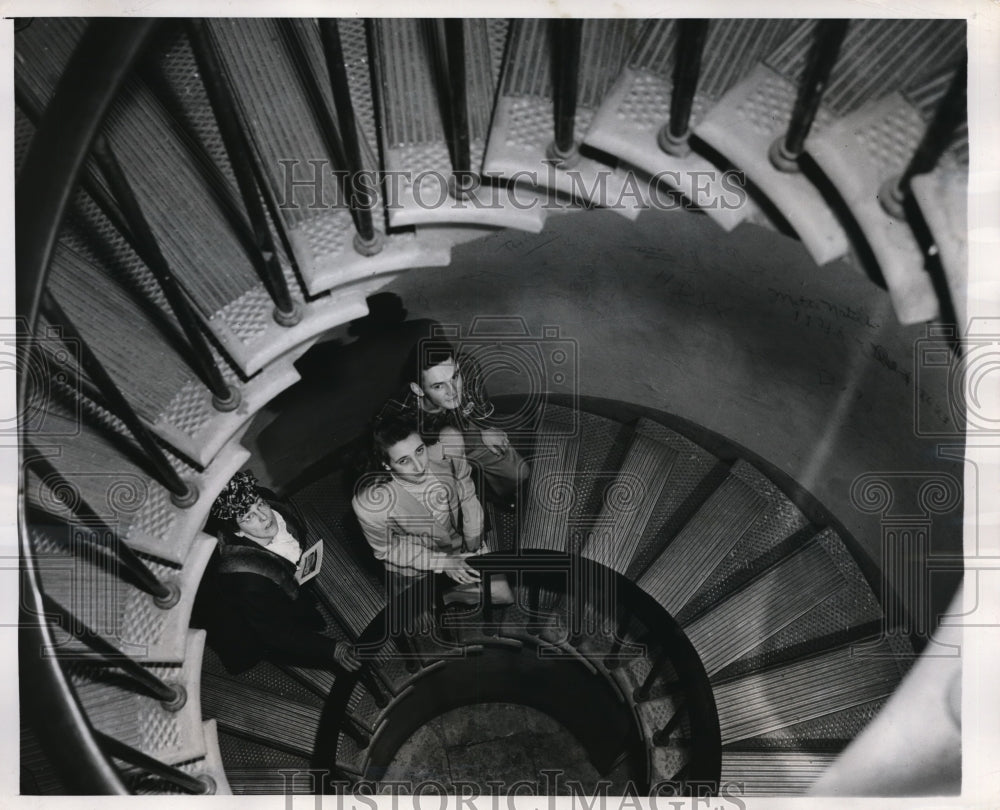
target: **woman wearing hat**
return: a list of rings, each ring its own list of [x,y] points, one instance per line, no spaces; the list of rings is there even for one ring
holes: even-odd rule
[[[302,665],[322,666],[334,663],[348,670],[357,670],[359,663],[350,644],[324,635],[325,624],[316,607],[310,583],[300,584],[297,575],[309,544],[301,515],[291,503],[278,501],[259,488],[252,472],[242,471],[233,476],[211,507],[211,517],[216,525],[219,547],[212,578],[218,591],[209,628],[213,646],[230,671],[243,671],[265,657]]]

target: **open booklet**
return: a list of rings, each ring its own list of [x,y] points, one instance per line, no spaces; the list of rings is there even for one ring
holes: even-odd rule
[[[297,582],[301,584],[313,578],[318,574],[322,564],[323,550],[323,541],[321,539],[304,552],[301,557],[295,575]]]

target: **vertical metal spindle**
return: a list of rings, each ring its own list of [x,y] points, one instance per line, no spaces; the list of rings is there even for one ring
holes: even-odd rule
[[[948,146],[955,131],[966,115],[967,62],[964,58],[958,66],[945,94],[905,170],[897,177],[891,178],[885,182],[879,192],[879,200],[885,210],[893,217],[900,218],[905,216],[903,205],[910,190],[910,182],[915,175],[929,172],[933,169]]]
[[[618,657],[622,647],[632,619],[631,611],[626,607],[619,607],[621,614],[616,624],[615,635],[612,641],[612,646],[604,660],[604,664],[607,669],[613,669],[620,665],[621,661]]]
[[[42,599],[46,613],[56,617],[62,624],[63,629],[91,649],[95,654],[100,665],[121,669],[155,697],[166,710],[173,712],[179,711],[187,703],[187,690],[180,684],[170,685],[139,664],[127,654],[123,653],[87,626],[48,595],[43,592]],[[75,651],[73,655],[79,657]]]
[[[207,774],[191,775],[175,767],[166,764],[100,731],[95,731],[95,737],[104,751],[111,756],[129,763],[156,777],[163,779],[186,793],[200,795],[215,794],[217,787],[215,780]]]
[[[540,593],[541,589],[537,582],[532,581],[528,586],[528,599],[529,623],[528,630],[531,635],[538,635],[541,630],[539,625],[540,605]]]
[[[651,668],[642,684],[633,690],[633,700],[636,702],[643,702],[649,698],[653,684],[659,676],[667,658],[665,654],[661,652],[654,656]]]
[[[682,699],[681,703],[675,707],[675,712],[663,727],[652,734],[652,741],[655,746],[664,746],[668,744],[671,736],[676,729],[680,726],[686,708]]]
[[[99,135],[94,142],[92,153],[116,200],[119,208],[128,225],[128,230],[139,246],[138,252],[156,279],[192,348],[192,354],[204,381],[212,393],[212,402],[216,409],[225,412],[236,410],[241,400],[240,392],[225,381],[213,358],[207,339],[201,329],[199,320],[177,282],[142,211],[141,207],[120,165],[105,138]]]
[[[383,237],[374,228],[372,208],[377,198],[374,192],[374,185],[363,193],[360,184],[364,172],[357,124],[352,101],[338,24],[334,18],[320,18],[319,23],[320,33],[329,75],[332,95],[338,118],[349,176],[349,203],[356,226],[354,248],[361,255],[370,256],[380,252],[383,246]]]
[[[45,290],[41,301],[50,321],[63,327],[64,340],[75,341],[80,352],[81,365],[106,399],[112,411],[121,419],[137,441],[154,468],[155,477],[171,494],[171,500],[178,507],[184,508],[196,503],[198,496],[198,490],[182,479],[169,462],[165,454],[75,326],[49,291]]]
[[[702,19],[686,19],[678,21],[678,43],[671,95],[671,105],[669,121],[659,131],[657,140],[660,147],[666,153],[681,157],[689,155],[690,119],[701,67],[702,56],[707,36],[709,21]]]
[[[211,33],[203,20],[194,19],[187,22],[188,35],[215,118],[247,212],[261,259],[260,265],[265,271],[265,281],[275,305],[273,318],[279,325],[289,327],[298,323],[302,317],[302,308],[292,297],[281,266],[255,180],[250,147],[223,72]]]
[[[85,529],[96,534],[97,538],[108,537],[113,539],[113,544],[110,549],[107,543],[98,538],[94,543],[114,556],[117,562],[121,563],[134,580],[133,584],[154,598],[154,603],[161,609],[168,609],[177,604],[181,595],[180,588],[175,582],[163,583],[135,553],[85,502],[81,502],[74,510],[74,522],[70,528],[79,531]],[[40,453],[26,462],[39,469],[43,484],[52,481],[58,482],[58,486],[67,486],[68,482],[52,463],[49,456]]]
[[[807,67],[799,91],[786,134],[773,142],[769,152],[770,162],[779,170],[792,173],[799,171],[798,160],[804,149],[805,142],[815,118],[848,29],[849,21],[842,19],[818,20],[815,29],[815,36]]]
[[[481,573],[481,585],[482,599],[483,621],[484,631],[485,635],[494,636],[498,635],[498,628],[495,621],[493,600],[492,597],[492,578],[495,573],[484,569]]]
[[[444,20],[447,68],[449,79],[449,147],[453,163],[453,177],[449,187],[453,196],[460,197],[467,193],[472,184],[469,125],[464,21],[460,19],[451,18]]]
[[[578,84],[582,23],[581,19],[558,19],[552,21],[553,64],[554,141],[548,146],[547,157],[561,168],[569,168],[579,160],[579,152],[574,136],[575,119],[578,93]]]
[[[373,669],[371,668],[365,668],[360,677],[365,686],[372,696],[373,700],[378,708],[383,708],[388,705],[389,700],[385,692],[380,685]]]

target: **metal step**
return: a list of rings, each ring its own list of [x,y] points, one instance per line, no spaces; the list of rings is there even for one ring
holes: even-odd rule
[[[279,794],[315,794],[319,790],[310,767],[311,763],[307,757],[299,756],[219,730],[218,735],[219,747],[232,793],[236,795]]]
[[[915,176],[911,182],[913,196],[932,235],[938,251],[937,255],[944,271],[956,318],[960,328],[964,332],[968,319],[967,293],[968,281],[967,204],[968,166],[955,165],[948,167],[938,167],[929,174]]]
[[[926,128],[924,118],[900,94],[894,93],[869,104],[809,137],[805,146],[845,201],[877,260],[897,317],[902,324],[910,324],[931,320],[938,315],[938,302],[931,279],[925,270],[923,254],[907,222],[891,216],[878,201],[882,183],[902,173],[913,154]]]
[[[437,76],[436,53],[444,37],[437,20],[379,19],[372,21],[373,62],[378,88],[379,117],[382,124],[382,148],[387,176],[392,182],[391,198],[386,201],[390,226],[445,224],[466,224],[512,227],[533,232],[540,232],[546,215],[541,198],[523,191],[516,197],[498,184],[482,183],[467,197],[448,196],[453,165],[447,139],[444,76]],[[468,128],[471,172],[479,172],[495,94],[494,63],[495,44],[491,43],[491,31],[484,20],[463,20],[464,26]]]
[[[740,796],[805,795],[814,781],[828,768],[835,758],[835,754],[815,752],[763,751],[736,751],[723,749],[721,783],[730,786],[738,786]]]
[[[157,607],[152,596],[132,585],[122,578],[123,567],[115,560],[107,562],[86,539],[85,526],[80,532],[61,526],[43,526],[33,522],[29,527],[37,566],[45,593],[49,596],[85,627],[95,632],[122,652],[137,661],[179,664],[184,661],[191,612],[198,585],[215,545],[214,539],[202,534],[195,539],[183,567],[179,569],[155,563],[148,564],[152,572],[162,583],[178,585],[181,599],[172,607],[165,610]],[[61,653],[83,652],[89,648],[72,637],[65,628],[53,628]]]
[[[683,157],[669,154],[660,147],[657,136],[660,130],[669,120],[676,55],[677,22],[672,20],[647,20],[625,67],[598,110],[585,137],[586,143],[610,153],[662,180],[666,185],[679,191],[727,231],[755,212],[756,206],[743,192],[741,183],[735,175],[723,181],[723,169],[695,150]],[[694,126],[733,83],[773,48],[794,23],[787,20],[710,20],[697,91],[693,100],[690,125]]]
[[[796,724],[837,713],[891,695],[900,680],[899,668],[889,646],[884,643],[863,655],[856,655],[850,646],[837,649],[809,659],[757,672],[714,687],[723,745],[760,736]]]
[[[483,171],[515,180],[522,186],[562,193],[581,203],[608,207],[631,219],[637,217],[645,204],[645,188],[628,172],[613,168],[590,157],[582,157],[569,168],[558,167],[548,158],[547,149],[554,137],[551,66],[553,56],[550,38],[551,20],[512,20],[502,82],[495,106]],[[577,144],[583,139],[595,112],[621,69],[637,24],[633,21],[621,20],[585,20],[582,25],[577,103],[574,133]]]
[[[530,460],[532,470],[528,486],[528,496],[520,536],[520,547],[561,551],[565,551],[569,540],[568,522],[574,499],[573,476],[581,446],[580,435],[567,435],[566,426],[554,424],[547,419],[537,437],[533,456]]]
[[[203,728],[199,683],[205,631],[189,630],[183,665],[155,665],[147,668],[166,683],[182,685],[186,693],[186,704],[178,711],[170,711],[154,698],[139,693],[131,681],[115,668],[101,668],[81,662],[70,664],[69,674],[85,712],[96,729],[167,764],[177,764],[205,757],[207,752]]]
[[[800,512],[761,475],[744,462],[737,462],[726,480],[704,504],[638,581],[639,585],[657,600],[670,613],[676,616],[700,590],[725,581],[727,573],[746,559],[752,560],[806,523]]]

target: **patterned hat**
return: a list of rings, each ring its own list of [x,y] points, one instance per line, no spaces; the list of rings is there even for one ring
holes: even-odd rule
[[[248,470],[236,473],[230,480],[212,505],[210,512],[212,517],[225,520],[238,518],[249,510],[259,497],[257,486],[258,482],[252,472]]]

